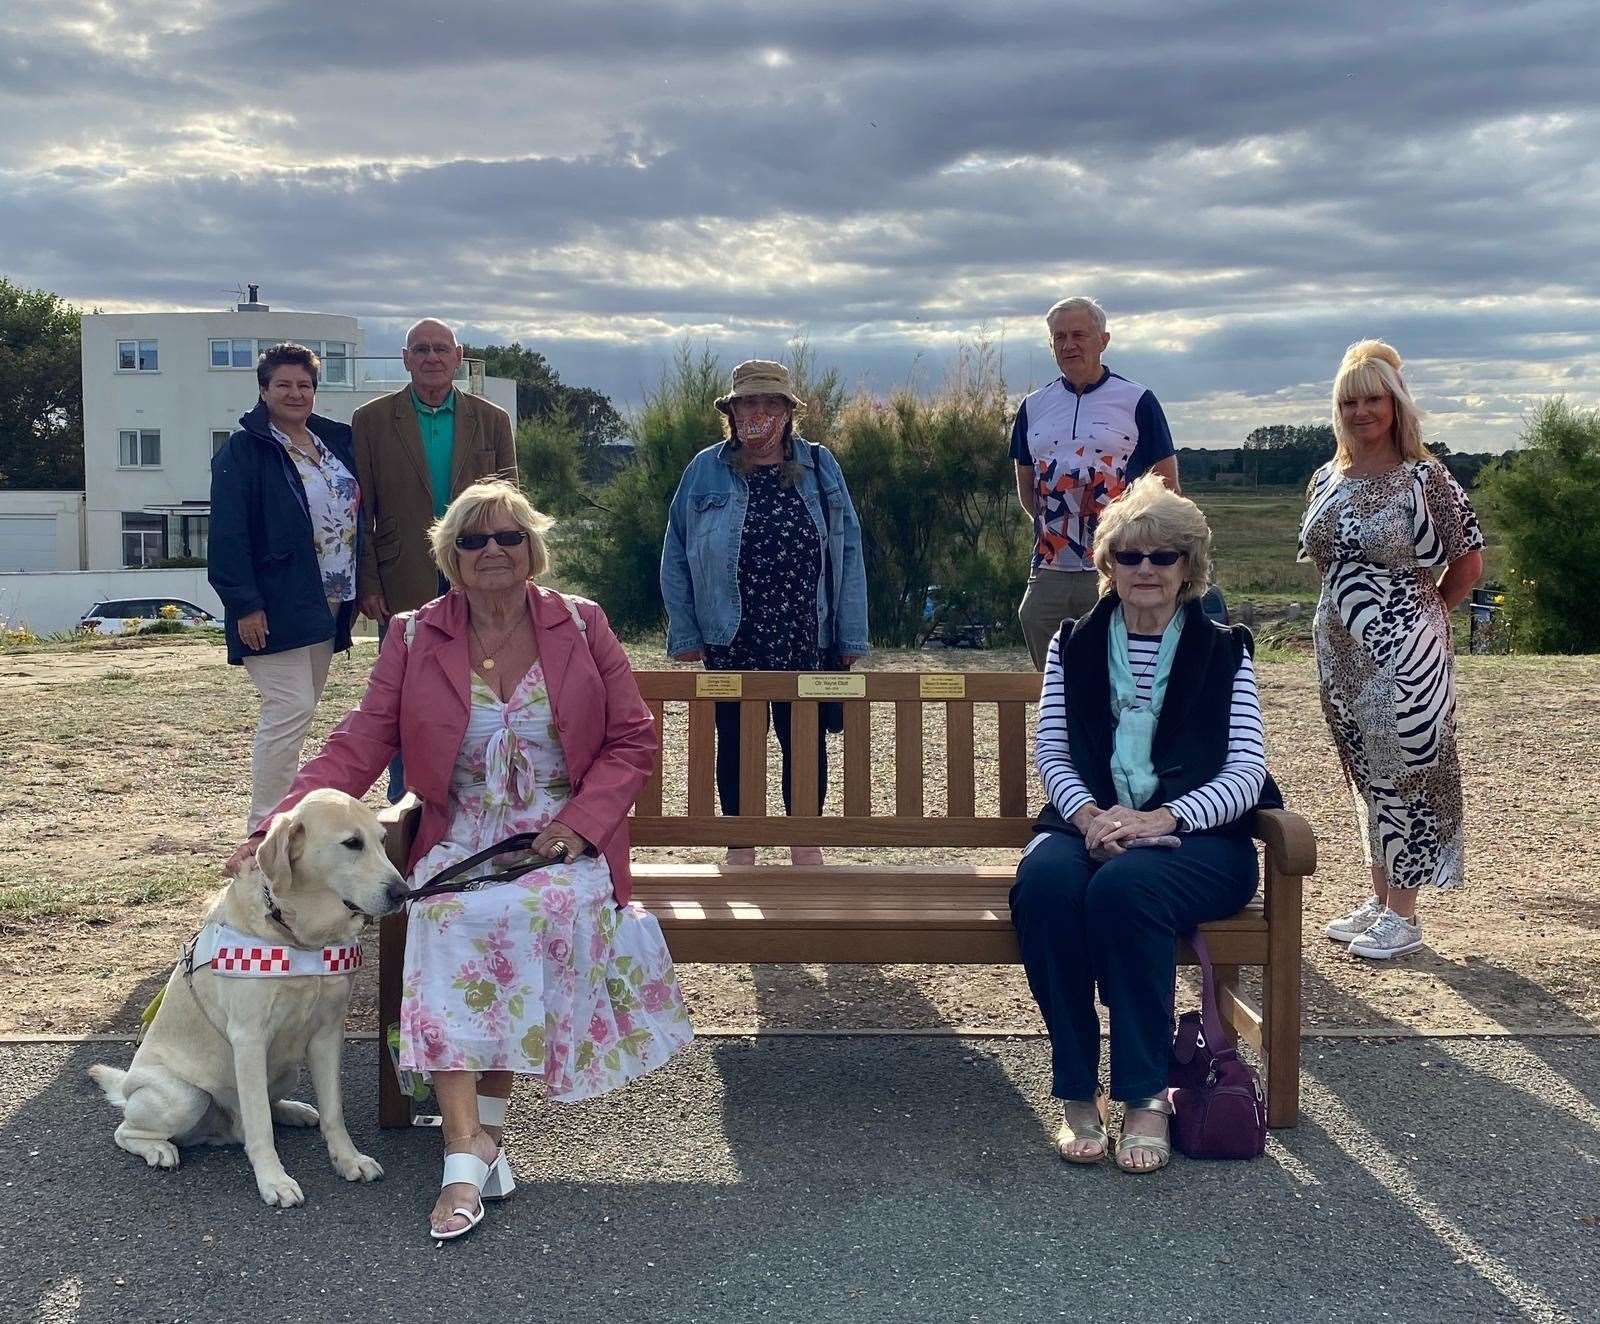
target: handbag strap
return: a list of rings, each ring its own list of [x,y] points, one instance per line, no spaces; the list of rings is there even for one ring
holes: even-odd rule
[[[1190,942],[1200,963],[1202,974],[1202,1024],[1208,1051],[1214,1058],[1235,1050],[1234,1041],[1224,1026],[1216,1001],[1214,972],[1207,943],[1202,933],[1197,929],[1190,934]]]
[[[837,605],[832,589],[831,519],[826,498],[820,482],[820,446],[816,443],[807,441],[807,445],[810,451],[813,463],[813,478],[824,520],[825,534],[823,541],[823,580],[826,599],[830,649],[837,650],[838,636],[836,611]]]
[[[461,877],[477,866],[503,854],[529,850],[539,834],[532,832],[523,832],[504,839],[462,860],[437,874],[427,883],[407,894],[408,902],[439,895],[474,890],[479,886],[510,881],[552,862],[548,857],[534,856],[528,861],[476,877]]]

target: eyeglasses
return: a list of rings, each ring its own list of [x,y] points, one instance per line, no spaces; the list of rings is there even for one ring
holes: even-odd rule
[[[492,537],[496,544],[502,547],[513,547],[521,544],[529,537],[524,529],[497,531],[490,533],[475,533],[459,535],[454,541],[456,548],[466,551],[476,551],[484,549]]]
[[[454,344],[439,344],[417,343],[406,347],[408,354],[421,357],[433,354],[442,357],[450,356],[457,350],[458,346]]]
[[[1168,549],[1151,551],[1124,550],[1113,552],[1113,558],[1118,565],[1128,568],[1136,568],[1147,558],[1154,567],[1170,567],[1186,555],[1181,551]]]

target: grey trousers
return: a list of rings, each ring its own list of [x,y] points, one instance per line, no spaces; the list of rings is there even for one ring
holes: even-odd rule
[[[1030,577],[1017,613],[1034,666],[1042,671],[1046,661],[1050,642],[1065,618],[1079,618],[1091,611],[1098,600],[1098,573],[1094,571],[1062,571],[1046,569],[1035,571]]]

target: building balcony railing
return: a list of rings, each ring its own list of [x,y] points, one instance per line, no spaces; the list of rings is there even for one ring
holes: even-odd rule
[[[394,391],[409,383],[410,376],[400,356],[369,356],[351,357],[327,356],[322,359],[322,369],[319,390],[348,390],[368,392]],[[480,359],[464,359],[456,374],[456,385],[470,395],[485,395],[485,361]]]

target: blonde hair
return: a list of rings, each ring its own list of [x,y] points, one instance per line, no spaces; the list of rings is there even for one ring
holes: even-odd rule
[[[543,534],[555,524],[550,517],[538,511],[521,491],[504,479],[489,479],[474,483],[463,490],[450,504],[442,516],[430,527],[428,534],[435,562],[452,585],[460,585],[460,554],[454,543],[457,537],[473,531],[487,530],[487,517],[500,516],[527,534],[529,551],[529,580],[535,580],[549,569],[549,556]]]
[[[1099,592],[1103,596],[1114,587],[1113,553],[1136,546],[1148,550],[1171,548],[1185,553],[1188,574],[1177,596],[1178,607],[1203,596],[1210,586],[1212,533],[1202,510],[1191,500],[1172,491],[1159,474],[1147,473],[1128,487],[1099,517],[1093,544],[1093,560],[1099,574]]]
[[[1355,457],[1342,417],[1340,402],[1380,393],[1388,393],[1394,405],[1394,440],[1403,461],[1423,461],[1433,458],[1422,439],[1420,413],[1403,379],[1401,357],[1393,347],[1381,340],[1369,339],[1352,344],[1346,351],[1333,383],[1332,396],[1332,425],[1336,441],[1335,466],[1341,469],[1349,468]]]

